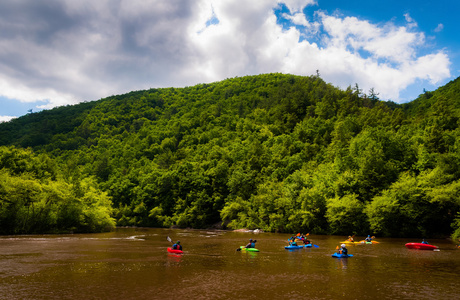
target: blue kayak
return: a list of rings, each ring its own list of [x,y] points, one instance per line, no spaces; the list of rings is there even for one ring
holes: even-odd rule
[[[285,249],[291,250],[295,249],[299,249],[304,248],[304,245],[297,245],[293,246],[295,245],[291,245],[289,246],[285,246]]]
[[[312,247],[312,244],[308,244],[304,245],[300,245],[292,246],[294,245],[289,246],[285,246],[285,249],[291,250],[296,249],[300,249],[305,247],[306,248]]]
[[[342,258],[353,257],[353,255],[351,254],[346,255],[337,253],[335,253],[331,255],[333,256],[331,257]]]

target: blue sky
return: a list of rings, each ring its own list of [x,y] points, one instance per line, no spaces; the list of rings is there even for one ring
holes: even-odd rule
[[[183,87],[232,77],[274,72],[302,75],[313,75],[318,70],[325,81],[344,89],[357,83],[365,93],[374,88],[382,100],[390,100],[401,103],[413,100],[425,90],[433,90],[460,76],[460,27],[456,19],[460,6],[458,0],[420,1],[330,0],[267,0],[263,1],[205,0],[190,1],[186,0],[163,1],[137,0],[103,1],[81,0],[23,0],[19,1],[1,1],[0,6],[0,121],[54,107],[88,101],[126,92],[157,87]]]

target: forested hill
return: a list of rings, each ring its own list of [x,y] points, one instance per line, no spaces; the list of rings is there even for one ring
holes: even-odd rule
[[[15,180],[33,180],[38,186],[58,182],[78,191],[72,195],[77,201],[83,199],[80,182],[94,189],[91,205],[81,204],[80,219],[91,219],[90,225],[73,225],[74,230],[110,226],[110,216],[116,219],[116,225],[158,226],[246,228],[260,228],[267,231],[342,234],[369,234],[392,236],[409,236],[460,235],[460,132],[458,128],[460,97],[460,83],[459,78],[434,92],[426,92],[410,103],[403,105],[381,101],[375,91],[362,92],[357,85],[342,91],[316,76],[305,77],[279,74],[266,74],[229,79],[219,82],[183,88],[167,88],[133,92],[96,101],[30,114],[0,125],[0,150],[1,176],[8,176],[10,190]],[[28,207],[28,215],[15,214],[13,223],[33,220],[36,216],[30,213],[30,205],[48,207],[49,202],[37,192],[32,202],[18,204],[14,207]],[[11,212],[8,190],[0,184],[0,225]],[[49,172],[31,172],[36,169],[34,164],[17,169],[17,165],[25,165],[24,156],[37,163],[46,158],[53,167]],[[52,217],[49,226],[42,230],[60,227]],[[100,214],[91,215],[93,205]],[[106,222],[96,223],[102,217]]]

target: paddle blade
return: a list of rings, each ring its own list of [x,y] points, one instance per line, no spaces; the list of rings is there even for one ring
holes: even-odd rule
[[[172,243],[173,243],[170,237],[168,236],[167,235],[167,240]]]
[[[312,245],[316,248],[319,248],[319,246],[315,244]]]

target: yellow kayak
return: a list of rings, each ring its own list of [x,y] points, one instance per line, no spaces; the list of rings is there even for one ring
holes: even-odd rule
[[[366,242],[365,240],[361,240],[361,241],[358,242],[360,243],[371,244],[370,242]],[[374,244],[378,244],[379,242],[373,240],[372,242],[371,240],[372,244]]]
[[[339,243],[350,244],[359,244],[359,242],[357,242],[346,240],[348,241],[343,241]]]

